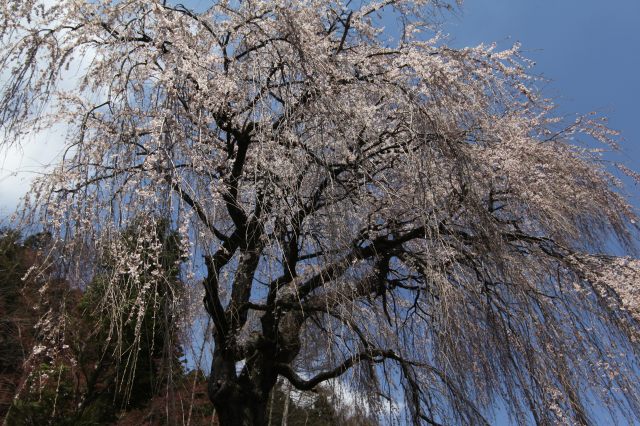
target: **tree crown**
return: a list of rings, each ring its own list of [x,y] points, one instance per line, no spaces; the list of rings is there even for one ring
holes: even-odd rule
[[[157,247],[157,217],[170,217],[180,237],[185,280],[203,284],[204,310],[213,324],[215,347],[209,390],[213,402],[234,397],[261,401],[281,375],[301,391],[335,379],[358,383],[374,405],[405,398],[408,416],[418,422],[486,423],[486,413],[496,401],[504,401],[517,421],[544,423],[590,420],[586,401],[594,395],[623,416],[640,412],[636,374],[623,358],[637,344],[638,260],[600,255],[612,237],[631,249],[637,216],[594,151],[579,142],[581,134],[612,145],[614,133],[590,115],[567,124],[553,115],[551,103],[538,94],[517,46],[502,52],[489,45],[454,50],[432,33],[430,23],[447,2],[395,0],[357,3],[327,0],[214,2],[202,13],[164,1],[63,1],[51,7],[34,7],[35,2],[2,1],[3,64],[11,70],[0,103],[0,123],[8,134],[16,135],[33,125],[46,126],[63,121],[69,125],[68,149],[60,165],[35,183],[28,205],[31,218],[45,224],[68,258],[81,259],[110,251],[118,260],[117,275],[148,277],[140,285],[163,279],[153,258],[117,243],[116,233],[137,220],[145,247]],[[395,40],[381,29],[376,15],[391,12],[402,26]],[[70,88],[59,80],[67,68],[74,67],[78,84]]]

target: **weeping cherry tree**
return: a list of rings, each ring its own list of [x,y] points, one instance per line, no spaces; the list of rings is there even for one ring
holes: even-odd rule
[[[502,52],[490,44],[454,50],[438,35],[437,24],[455,5],[443,0],[286,0],[204,1],[196,9],[168,0],[63,0],[43,3],[35,0],[1,0],[0,5],[2,84],[0,115],[5,144],[21,142],[27,134],[64,125],[68,134],[60,161],[33,184],[21,217],[49,231],[66,272],[87,283],[98,258],[115,258],[114,270],[96,309],[135,324],[155,308],[153,295],[170,274],[162,269],[157,227],[170,222],[179,235],[182,281],[200,295],[197,304],[172,303],[170,314],[187,331],[199,310],[208,317],[213,342],[207,392],[222,425],[260,425],[268,423],[269,395],[278,382],[302,392],[332,385],[347,390],[363,411],[380,413],[380,421],[419,424],[488,424],[497,408],[519,424],[594,423],[607,410],[614,419],[640,420],[640,390],[637,363],[640,311],[640,260],[606,255],[613,246],[634,254],[637,215],[597,148],[615,146],[615,133],[592,114],[569,120],[554,115],[552,102],[541,96],[517,45]],[[139,245],[122,246],[116,236],[136,226]],[[122,348],[129,363],[136,351]],[[132,304],[127,294],[141,295]]]

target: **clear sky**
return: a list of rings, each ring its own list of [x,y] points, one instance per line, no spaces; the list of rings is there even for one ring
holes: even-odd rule
[[[445,27],[451,38],[450,44],[457,47],[495,42],[503,48],[517,41],[521,42],[526,55],[538,63],[532,72],[548,79],[547,83],[540,83],[546,94],[555,98],[561,113],[584,113],[595,110],[609,117],[611,126],[621,131],[625,141],[622,153],[610,158],[623,159],[631,169],[640,170],[640,68],[640,0],[612,0],[605,2],[601,0],[465,0],[462,10],[456,13]],[[17,200],[27,189],[29,179],[44,165],[51,163],[59,152],[60,134],[36,135],[33,142],[10,152],[7,157],[0,150],[0,216],[5,215],[15,207]],[[639,188],[629,181],[628,191],[635,198],[634,203],[640,205]],[[200,8],[206,4],[206,0],[190,1]]]
[[[596,111],[610,118],[610,127],[622,132],[624,140],[620,152],[608,158],[621,161],[634,170],[640,170],[640,0],[465,0],[462,10],[444,27],[452,39],[451,44],[456,47],[497,41],[498,46],[507,47],[516,42],[521,42],[525,55],[537,62],[532,72],[547,79],[547,83],[539,83],[544,93],[555,99],[560,113],[569,114]],[[640,205],[640,188],[628,180],[628,189],[636,206]]]

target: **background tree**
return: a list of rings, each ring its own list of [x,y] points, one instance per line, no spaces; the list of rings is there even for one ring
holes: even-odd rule
[[[33,327],[37,321],[37,317],[29,302],[35,303],[34,289],[29,289],[21,279],[33,263],[33,253],[29,254],[28,248],[21,244],[19,232],[3,228],[0,232],[0,419],[4,418],[20,383],[23,365],[31,351],[34,339]]]
[[[212,409],[202,411],[193,394],[204,382],[197,373],[185,374],[177,330],[169,308],[182,289],[177,279],[180,256],[175,233],[171,233],[166,222],[159,221],[161,226],[155,229],[157,241],[161,242],[161,251],[156,267],[148,272],[164,278],[160,285],[142,294],[128,275],[119,276],[119,289],[129,299],[117,316],[108,313],[101,302],[108,297],[105,293],[116,260],[112,258],[101,259],[98,270],[87,287],[81,290],[71,288],[68,282],[55,278],[56,274],[28,274],[29,268],[42,262],[42,251],[48,240],[47,235],[37,234],[22,240],[17,231],[6,231],[1,241],[0,261],[3,266],[0,275],[3,315],[1,369],[3,404],[0,419],[8,425],[39,425],[152,424],[211,424]],[[148,230],[133,225],[118,236],[121,243],[147,259],[156,252],[139,234],[148,235]],[[148,308],[141,317],[135,308],[141,298],[150,299],[144,302]],[[142,288],[150,278],[141,276]]]
[[[97,406],[107,410],[103,421],[114,420],[119,409],[132,409],[148,404],[151,399],[158,395],[165,395],[170,402],[175,397],[183,375],[182,355],[176,322],[172,315],[177,309],[171,307],[180,298],[181,286],[177,278],[180,261],[180,255],[175,234],[169,231],[167,221],[160,221],[151,241],[148,237],[150,231],[134,223],[120,235],[120,241],[127,250],[137,252],[144,263],[153,265],[134,279],[127,274],[119,274],[117,286],[125,300],[119,299],[118,310],[103,302],[110,299],[109,286],[118,260],[111,257],[103,259],[98,271],[84,292],[78,306],[79,318],[76,325],[83,331],[74,335],[72,347],[77,356],[86,386],[77,405],[80,416],[88,406],[90,411],[96,411]],[[166,412],[174,416],[177,408],[173,405],[166,408]],[[141,313],[138,308],[141,304],[147,308]]]
[[[0,389],[2,393],[0,414],[3,424],[44,424],[55,418],[55,402],[60,394],[59,413],[67,395],[72,389],[65,383],[57,382],[47,390],[40,384],[55,382],[62,371],[59,364],[42,363],[46,359],[52,359],[53,355],[65,352],[60,343],[65,332],[65,318],[60,309],[77,298],[77,289],[71,289],[57,273],[49,262],[43,262],[50,239],[49,233],[38,233],[23,239],[18,231],[7,229],[1,232],[0,243],[0,301],[2,320],[0,339]],[[19,396],[34,395],[37,402],[23,401]],[[40,271],[36,274],[29,274],[36,268]],[[45,263],[49,266],[40,266]]]
[[[628,420],[639,418],[638,376],[630,359],[638,348],[638,260],[600,255],[613,239],[630,252],[636,235],[636,215],[593,149],[580,142],[580,134],[612,145],[612,132],[592,116],[565,124],[552,114],[552,103],[538,96],[517,47],[499,52],[488,45],[456,50],[432,35],[432,24],[448,2],[396,0],[354,3],[328,0],[213,2],[200,12],[166,1],[61,1],[48,8],[31,1],[2,0],[3,67],[10,73],[0,102],[0,122],[9,137],[62,122],[69,124],[68,149],[60,166],[36,182],[26,206],[29,219],[45,225],[63,257],[81,263],[83,276],[97,253],[117,260],[101,301],[114,320],[127,305],[121,276],[142,290],[156,285],[153,260],[113,238],[132,222],[146,231],[137,237],[156,248],[157,217],[169,217],[179,228],[185,282],[202,283],[204,309],[213,324],[214,348],[207,391],[223,425],[266,423],[269,395],[280,376],[303,392],[333,378],[349,384],[374,407],[403,402],[407,419],[415,423],[484,423],[498,402],[517,423],[593,423],[592,399]],[[75,68],[80,84],[70,89],[59,84],[64,69]],[[399,22],[398,34],[382,31],[381,15]],[[142,319],[150,301],[142,298],[132,309]],[[192,317],[178,310],[170,314],[188,327]]]

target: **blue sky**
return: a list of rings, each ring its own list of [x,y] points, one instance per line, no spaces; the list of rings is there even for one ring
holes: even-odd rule
[[[451,38],[450,44],[457,47],[493,42],[505,48],[516,42],[521,42],[525,55],[537,62],[532,72],[548,80],[539,84],[546,95],[555,98],[559,113],[568,114],[596,111],[609,118],[611,127],[622,132],[624,140],[620,153],[608,156],[609,159],[621,161],[634,170],[640,170],[640,74],[640,0],[613,0],[605,2],[601,0],[466,0],[462,9],[445,27]],[[628,190],[636,206],[640,205],[640,188],[627,180]]]

